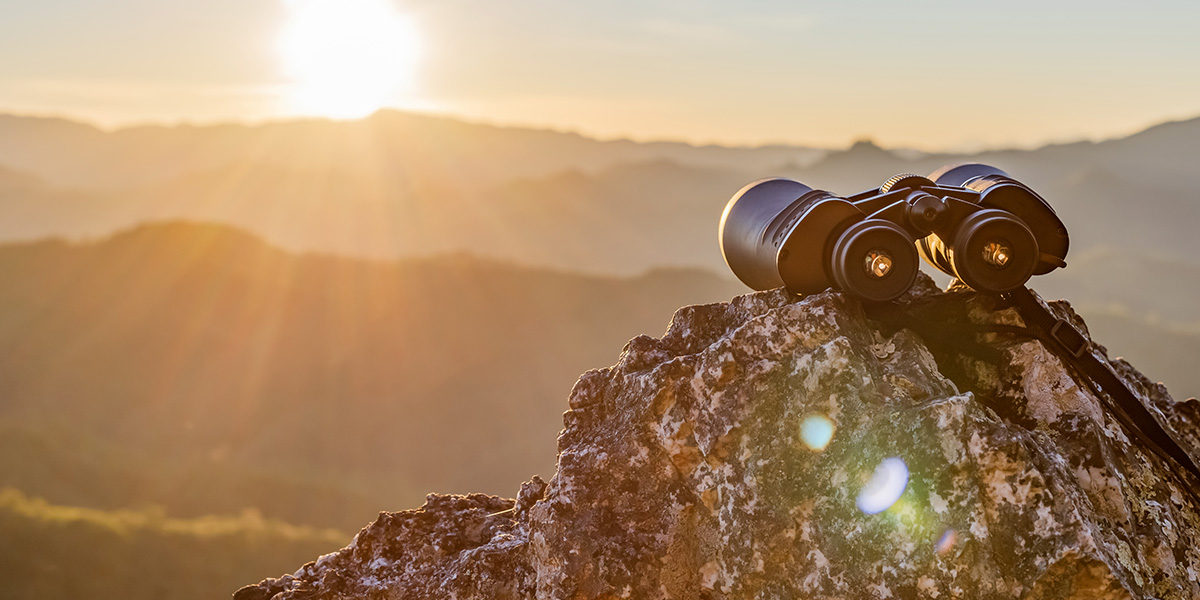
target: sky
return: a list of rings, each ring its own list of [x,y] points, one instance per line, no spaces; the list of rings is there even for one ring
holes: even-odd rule
[[[348,119],[384,107],[426,111],[493,123],[571,130],[602,138],[664,139],[742,145],[784,143],[837,147],[868,137],[886,146],[963,150],[1122,136],[1159,122],[1200,116],[1200,3],[1159,0],[1137,2],[1013,0],[1004,3],[843,1],[593,0],[246,0],[0,0],[0,112],[65,116],[112,127],[144,123],[256,122],[305,115]]]

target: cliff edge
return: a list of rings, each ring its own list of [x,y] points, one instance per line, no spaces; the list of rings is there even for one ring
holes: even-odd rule
[[[829,292],[798,299],[781,291],[752,293],[726,303],[680,308],[663,338],[633,338],[614,366],[585,373],[572,389],[559,438],[558,472],[548,484],[536,477],[522,485],[517,498],[430,495],[422,508],[382,514],[346,547],[284,576],[238,590],[235,600],[486,598],[703,598],[1090,599],[1200,598],[1200,510],[1192,494],[1197,482],[1139,444],[1105,409],[1102,397],[1039,341],[1018,334],[980,332],[982,325],[1021,325],[1020,315],[991,298],[968,292],[939,292],[923,277],[899,306],[921,306],[922,324],[866,313],[860,303]],[[1172,401],[1165,388],[1094,347],[1194,457],[1200,437],[1200,403]],[[1050,309],[1087,331],[1066,303],[1055,302]]]

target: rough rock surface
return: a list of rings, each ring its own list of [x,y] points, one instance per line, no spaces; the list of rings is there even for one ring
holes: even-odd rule
[[[328,598],[760,598],[1035,599],[1200,598],[1200,519],[1191,480],[1133,442],[1083,380],[1038,341],[1014,335],[970,332],[953,324],[1022,324],[1017,312],[970,293],[938,292],[924,279],[903,301],[937,317],[921,325],[869,319],[859,303],[830,292],[797,299],[779,291],[748,294],[727,303],[681,308],[663,338],[638,337],[629,343],[615,366],[585,373],[572,390],[559,441],[558,472],[548,485],[536,478],[522,487],[518,498],[432,495],[421,509],[382,514],[345,548],[283,577],[238,590],[236,600]],[[1195,455],[1200,411],[1195,400],[1178,403],[1124,362],[1112,359],[1113,366]],[[873,515],[859,508],[860,496],[885,465],[905,464],[910,475],[897,502]],[[1083,325],[1064,302],[1051,304],[1056,313]]]

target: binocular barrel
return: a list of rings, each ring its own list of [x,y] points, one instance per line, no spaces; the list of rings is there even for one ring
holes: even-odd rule
[[[779,178],[756,181],[742,188],[727,205],[719,225],[719,237],[723,255],[727,263],[741,281],[754,289],[769,289],[785,285],[777,265],[779,250],[801,215],[807,209],[818,202],[835,198],[832,194],[811,188],[797,181]],[[746,201],[738,200],[748,194]]]
[[[1023,286],[1030,276],[1063,267],[1068,245],[1067,231],[1047,202],[1029,188],[993,166],[970,164],[943,168],[927,177],[905,174],[891,178],[880,187],[844,198],[788,179],[766,179],[749,184],[732,197],[720,219],[719,240],[723,256],[736,277],[755,290],[783,286],[799,294],[815,293],[832,287],[868,301],[890,301],[900,296],[914,283],[920,258],[979,292],[999,294]]]

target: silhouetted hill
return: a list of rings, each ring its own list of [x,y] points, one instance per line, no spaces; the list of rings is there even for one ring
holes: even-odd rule
[[[102,235],[142,218],[150,212],[128,200],[109,200],[95,193],[54,187],[35,175],[25,172],[0,166],[0,214],[3,222],[0,226],[0,240],[33,239],[50,236],[73,235]]]
[[[1001,166],[1042,192],[1064,214],[1078,251],[1117,242],[1143,254],[1178,255],[1189,261],[1200,253],[1191,230],[1198,215],[1200,180],[1189,159],[1200,150],[1200,120],[1164,124],[1120,140],[1055,145],[1031,151],[992,151],[971,155],[924,155],[886,150],[866,140],[832,153],[790,147],[728,148],[667,143],[600,142],[572,134],[471,124],[448,119],[386,111],[358,122],[296,121],[253,126],[139,127],[109,133],[61,120],[0,117],[0,164],[38,177],[38,185],[0,187],[0,239],[24,239],[44,235],[94,235],[147,220],[184,219],[222,222],[249,229],[289,249],[389,258],[461,251],[508,260],[595,272],[635,273],[660,264],[724,269],[712,241],[720,206],[744,183],[765,176],[787,176],[845,195],[871,187],[897,172],[927,173],[949,162],[980,161]],[[646,231],[672,240],[653,248]]]
[[[336,122],[317,119],[274,122],[260,125],[160,126],[132,127],[109,132],[65,120],[0,115],[0,163],[36,174],[56,186],[118,189],[165,181],[192,172],[207,171],[238,163],[253,162],[265,167],[343,171],[357,174],[402,173],[411,178],[439,179],[470,187],[491,185],[519,177],[541,176],[568,168],[596,170],[627,162],[666,159],[697,166],[743,168],[789,161],[808,163],[820,155],[820,150],[787,146],[732,148],[667,142],[639,143],[626,140],[599,141],[571,133],[470,123],[448,118],[384,110],[361,121]]]
[[[729,198],[715,190],[735,189],[745,183],[746,174],[724,169],[700,169],[666,161],[620,165],[593,175],[572,171],[538,179],[520,180],[497,190],[489,215],[502,231],[520,232],[520,245],[510,250],[513,259],[575,269],[636,272],[655,265],[688,265],[725,268],[716,240],[716,224]],[[505,240],[496,240],[490,247],[499,248]]]
[[[174,223],[138,227],[97,242],[78,244],[50,241],[0,247],[0,423],[8,432],[0,461],[0,482],[58,502],[113,508],[143,502],[161,503],[177,514],[229,513],[250,505],[288,521],[350,527],[369,517],[379,506],[416,501],[428,491],[485,491],[511,494],[510,483],[537,471],[549,476],[565,398],[579,372],[613,363],[616,349],[637,334],[660,334],[678,306],[727,298],[739,288],[728,280],[696,270],[659,270],[634,278],[597,277],[527,268],[464,256],[392,262],[287,253],[227,226]]]
[[[446,118],[382,111],[363,121],[298,120],[253,126],[231,125],[127,128],[109,132],[63,120],[0,115],[0,165],[36,175],[43,182],[33,189],[0,189],[0,240],[25,240],[44,235],[91,236],[149,220],[179,219],[217,221],[250,229],[288,248],[385,258],[463,251],[524,262],[588,268],[592,266],[537,261],[547,244],[533,231],[534,253],[504,228],[522,232],[521,211],[511,215],[491,202],[498,191],[518,180],[545,177],[568,169],[593,174],[627,164],[667,161],[700,169],[752,169],[773,163],[808,164],[822,151],[796,147],[731,148],[666,142],[597,141],[576,134],[467,123]],[[671,263],[638,261],[627,273]]]
[[[1200,155],[1200,117],[1188,120],[1164,123],[1122,139],[1105,141],[1097,144],[1094,150],[1096,156],[1088,161],[1093,164],[1100,164],[1139,184],[1170,188],[1177,187],[1177,177],[1184,173],[1195,174],[1195,157]]]
[[[11,169],[0,167],[0,191],[21,191],[35,189],[44,184],[37,177]]]
[[[875,186],[888,177],[874,181],[873,173],[889,173],[893,174],[922,169],[917,166],[921,162],[908,159],[880,147],[870,140],[859,140],[846,150],[830,152],[823,158],[807,168],[801,167],[788,173],[817,189],[825,189],[838,194],[848,195]]]
[[[1147,364],[1145,375],[1153,380],[1166,382],[1169,391],[1183,399],[1200,395],[1200,372],[1196,367],[1196,359],[1200,354],[1200,332],[1195,329],[1180,329],[1158,321],[1128,314],[1124,311],[1112,312],[1095,309],[1088,312],[1087,321],[1091,332],[1105,344],[1110,356],[1127,358],[1132,364]]]
[[[1119,311],[1142,320],[1155,319],[1165,324],[1190,325],[1200,332],[1200,317],[1197,313],[1196,298],[1200,298],[1200,264],[1169,256],[1147,256],[1110,247],[1101,247],[1072,256],[1068,268],[1033,280],[1038,289],[1052,295],[1077,298],[1077,307],[1085,312],[1094,309],[1112,312]]]

